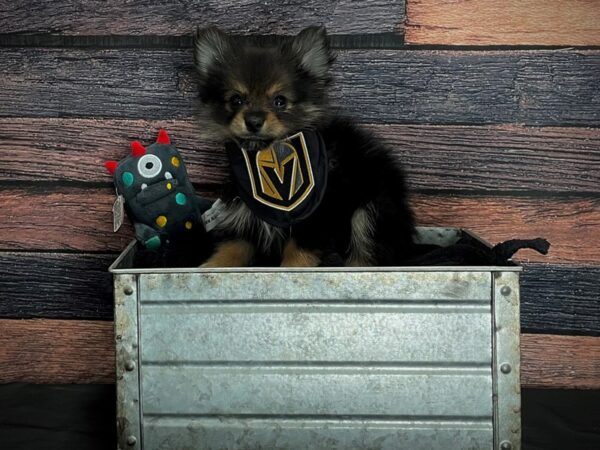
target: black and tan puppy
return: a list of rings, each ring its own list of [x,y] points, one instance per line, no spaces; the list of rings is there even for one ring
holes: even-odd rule
[[[199,74],[201,98],[209,113],[202,126],[224,141],[233,140],[245,149],[258,150],[277,140],[303,129],[315,129],[320,132],[327,149],[329,171],[326,191],[320,204],[309,218],[288,228],[275,227],[261,220],[237,197],[234,188],[224,199],[226,206],[223,219],[215,231],[221,240],[215,252],[204,265],[209,267],[258,265],[268,257],[284,266],[319,266],[331,255],[338,255],[339,263],[352,266],[395,265],[410,255],[414,230],[413,216],[407,202],[407,194],[403,172],[384,145],[349,121],[335,116],[328,104],[329,69],[333,60],[325,30],[313,27],[304,30],[296,36],[267,44],[233,38],[215,28],[199,29],[195,39],[195,64]]]

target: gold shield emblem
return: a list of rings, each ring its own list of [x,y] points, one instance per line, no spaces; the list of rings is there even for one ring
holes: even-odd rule
[[[245,150],[243,152],[251,182],[253,196],[258,201],[271,207],[286,211],[291,211],[305,199],[314,187],[314,179],[309,156],[303,134],[299,133],[257,152],[253,159]]]

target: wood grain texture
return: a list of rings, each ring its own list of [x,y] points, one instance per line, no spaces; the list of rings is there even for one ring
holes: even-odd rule
[[[581,128],[527,127],[514,125],[482,126],[369,125],[364,126],[386,141],[407,170],[411,189],[478,191],[525,191],[600,193],[600,129]],[[121,159],[128,153],[130,141],[153,142],[160,127],[168,130],[185,159],[190,176],[195,183],[220,184],[227,178],[227,161],[221,146],[202,138],[200,124],[193,120],[149,121],[144,120],[112,119],[101,121],[90,119],[0,118],[0,154],[7,155],[0,159],[0,181],[59,181],[108,182],[110,178],[103,168],[103,161],[110,159]]]
[[[0,317],[20,319],[27,318],[44,318],[113,320],[113,309],[112,277],[107,269],[116,258],[116,254],[29,253],[0,252]]]
[[[0,151],[5,157],[0,158],[0,181],[56,181],[111,182],[111,178],[103,165],[106,160],[120,160],[129,154],[131,141],[138,140],[147,145],[155,142],[159,128],[166,129],[183,157],[189,174],[193,181],[208,184],[223,183],[229,167],[222,146],[201,137],[201,124],[193,120],[150,121],[142,120],[112,119],[101,120],[89,119],[48,119],[6,118],[0,120]]]
[[[348,50],[339,52],[333,71],[335,82],[333,102],[350,115],[364,122],[379,123],[442,123],[446,124],[517,123],[537,125],[556,125],[599,126],[600,119],[600,51],[514,51]],[[0,75],[3,79],[3,88],[0,92],[0,117],[69,117],[170,119],[194,116],[199,105],[195,75],[191,65],[191,50],[130,49],[82,50],[67,49],[7,48],[0,53]]]
[[[31,318],[79,319],[94,320],[113,320],[113,301],[111,276],[106,269],[116,258],[117,254],[89,254],[0,252],[0,259],[0,318],[24,319]],[[589,335],[600,336],[600,285],[596,282],[600,277],[600,266],[571,266],[531,263],[526,265],[521,278],[521,327],[523,332],[532,333]]]
[[[419,225],[430,226],[453,226],[467,228],[491,242],[498,242],[517,237],[524,238],[540,236],[547,238],[553,245],[548,256],[542,256],[527,250],[520,253],[520,258],[526,261],[592,263],[600,261],[600,249],[591,243],[600,242],[600,199],[563,199],[508,197],[489,197],[415,194],[412,200]],[[112,205],[114,201],[114,191],[111,187],[103,188],[59,187],[32,186],[25,188],[5,188],[0,193],[0,200],[5,216],[0,225],[0,250],[16,251],[23,250],[54,250],[65,249],[74,251],[115,252],[122,250],[131,238],[133,230],[127,224],[116,235],[112,231]]]
[[[539,334],[522,334],[521,339],[521,385],[531,388],[555,388],[600,389],[600,337],[543,335]]]
[[[407,5],[407,22],[405,28],[406,42],[412,44],[460,45],[560,45],[583,46],[600,45],[600,5],[597,0],[574,0],[566,2],[562,0],[507,0],[500,2],[493,0],[479,0],[475,2],[466,0],[408,0]]]
[[[22,320],[0,319],[0,383],[15,382],[44,383],[114,383],[114,334],[112,322],[38,319]],[[522,360],[521,383],[523,387],[600,389],[600,338],[580,336],[530,335],[524,333],[521,337],[521,356]]]
[[[0,201],[5,215],[0,223],[0,250],[56,250],[116,252],[124,248],[133,236],[133,230],[127,221],[115,235],[112,229],[112,206],[115,199],[114,189],[110,188],[99,189],[85,188],[48,189],[43,186],[34,186],[27,189],[3,189],[0,193]]]
[[[97,321],[53,320],[34,319],[30,320],[18,320],[0,319],[0,383],[18,382],[59,384],[76,383],[114,383],[115,379],[114,360],[115,362],[113,323]]]
[[[524,262],[535,261],[549,262],[594,263],[600,260],[600,250],[592,243],[600,241],[600,199],[567,199],[479,197],[473,196],[468,197],[428,195],[415,195],[413,202],[418,224],[426,226],[450,226],[468,229],[490,242],[495,243],[514,238],[524,238],[545,237],[553,244],[547,256],[542,256],[529,249],[519,252],[517,260]]]
[[[596,266],[566,265],[557,265],[532,263],[526,264],[520,278],[521,282],[520,306],[521,331],[527,333],[564,334],[600,336],[600,282],[600,267]]]
[[[227,30],[242,34],[290,34],[312,25],[325,25],[331,33],[345,33],[400,32],[404,21],[404,0],[369,0],[358,2],[347,0],[322,1],[318,0],[290,0],[283,2],[276,0],[253,0],[240,2],[233,0],[208,1],[204,0],[164,1],[159,2],[148,0],[125,2],[115,0],[86,2],[79,4],[64,0],[52,2],[42,2],[34,0],[19,0],[3,3],[0,7],[0,27],[3,33],[56,33],[72,35],[183,35],[193,32],[197,26],[217,25]]]

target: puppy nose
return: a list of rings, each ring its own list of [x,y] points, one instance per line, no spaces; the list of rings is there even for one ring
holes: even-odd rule
[[[265,117],[265,113],[261,112],[250,112],[245,115],[245,121],[246,127],[249,132],[258,132],[262,127],[264,123]]]

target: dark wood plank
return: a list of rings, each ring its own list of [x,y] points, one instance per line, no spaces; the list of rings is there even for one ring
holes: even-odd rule
[[[116,259],[116,254],[85,254],[0,252],[0,265],[3,269],[0,278],[0,318],[42,318],[102,320],[113,320],[112,279],[106,268]],[[521,277],[521,327],[523,332],[554,334],[600,335],[600,285],[596,282],[600,277],[600,268],[596,266],[572,266],[535,264],[529,263]]]
[[[463,51],[350,50],[340,51],[333,72],[336,83],[333,100],[349,114],[364,122],[381,123],[520,123],[538,125],[600,125],[600,51]],[[5,82],[0,93],[0,117],[93,117],[171,119],[191,116],[198,106],[196,79],[191,64],[191,50],[141,50],[137,49],[79,50],[26,48],[18,49],[6,48],[0,54],[0,74]]]
[[[48,383],[114,383],[114,334],[112,322],[104,321],[51,320],[43,319],[16,320],[0,319],[0,383],[15,382]],[[521,384],[525,387],[588,389],[600,389],[600,337],[543,335],[539,334],[522,334],[521,339]]]
[[[3,33],[47,33],[76,35],[183,35],[191,33],[199,25],[216,24],[224,29],[238,33],[265,34],[287,34],[294,33],[307,26],[318,24],[326,26],[330,32],[346,34],[353,33],[400,32],[404,21],[404,0],[368,0],[358,3],[347,0],[324,1],[314,0],[290,0],[283,2],[275,0],[257,0],[247,1],[223,0],[218,2],[201,0],[176,1],[172,0],[159,2],[149,0],[125,2],[115,0],[78,4],[64,0],[49,3],[32,0],[5,1],[0,7],[0,28]]]
[[[600,336],[600,282],[600,266],[574,266],[539,264],[527,264],[524,271],[521,275],[521,331],[527,333],[567,334]]]
[[[600,337],[576,336],[562,336],[542,334],[521,334],[521,385],[532,388],[541,388],[600,389]]]
[[[114,365],[115,361],[113,323],[108,321],[47,320],[43,319],[18,320],[0,319],[0,383],[16,382],[43,383],[114,383],[115,379]]]
[[[21,253],[0,252],[0,266],[2,270],[0,277],[0,318],[47,318],[113,320],[113,311],[112,277],[107,268],[116,258],[116,254],[83,254]]]
[[[579,128],[527,127],[512,125],[488,126],[375,125],[370,124],[365,126],[387,142],[408,171],[410,185],[412,189],[482,191],[526,191],[600,193],[600,129]],[[191,178],[198,183],[221,184],[227,176],[227,162],[221,146],[202,138],[199,124],[193,120],[152,121],[120,119],[95,120],[90,119],[0,118],[0,153],[8,156],[0,160],[0,181],[70,181],[107,182],[109,178],[102,165],[105,160],[123,158],[129,150],[129,142],[138,139],[145,143],[152,143],[159,128],[167,129],[186,160]]]
[[[476,2],[465,0],[409,0],[407,6],[406,41],[411,44],[462,45],[561,45],[584,46],[600,45],[600,10],[597,0],[581,0],[573,2],[565,2],[561,0],[507,0],[500,2],[493,0],[480,0]]]
[[[600,241],[600,211],[598,199],[582,199],[507,197],[487,197],[419,194],[413,196],[413,202],[419,224],[426,226],[455,226],[469,229],[491,242],[498,242],[517,237],[523,238],[541,236],[547,238],[553,245],[549,256],[541,256],[532,251],[522,251],[519,256],[526,261],[585,263],[594,263],[600,260],[600,249],[591,243]],[[132,237],[130,226],[124,226],[116,235],[112,231],[112,205],[114,201],[114,192],[112,188],[41,186],[34,185],[26,188],[6,188],[0,191],[0,202],[3,206],[4,219],[0,224],[0,250],[14,251],[25,250],[68,250],[101,252],[120,251]]]

